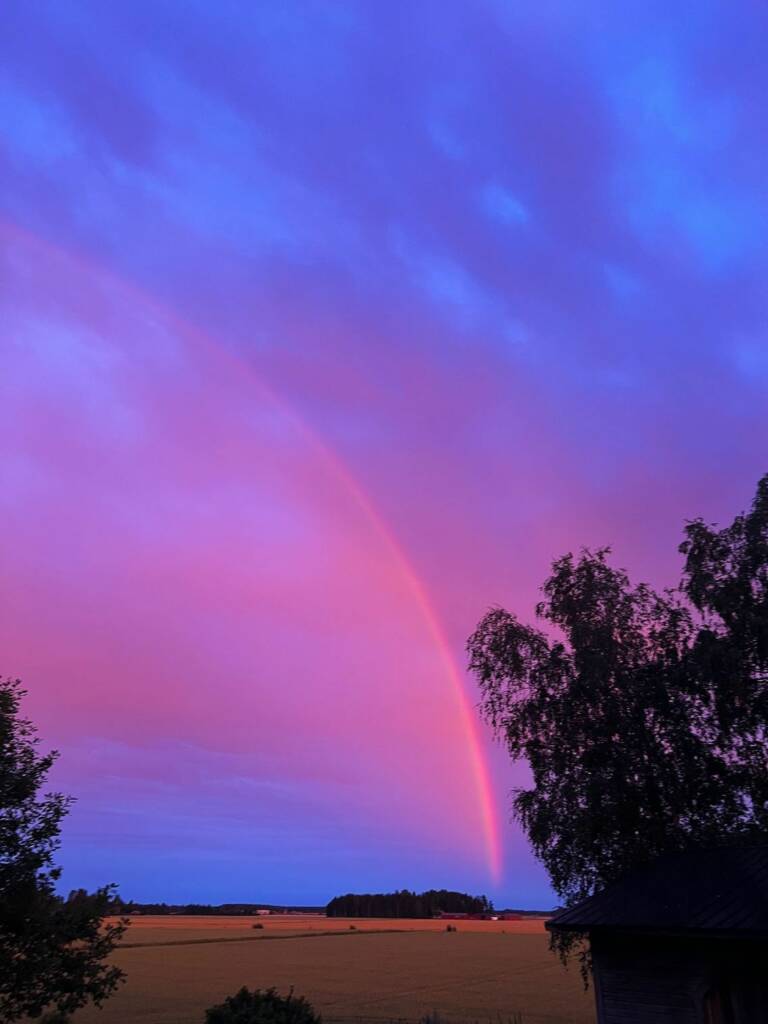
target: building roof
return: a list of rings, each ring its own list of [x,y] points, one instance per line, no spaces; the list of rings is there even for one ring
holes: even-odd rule
[[[768,845],[699,850],[665,856],[611,885],[601,892],[572,907],[555,914],[546,925],[549,930],[586,932],[603,931],[662,934],[686,934],[718,936],[768,937]]]

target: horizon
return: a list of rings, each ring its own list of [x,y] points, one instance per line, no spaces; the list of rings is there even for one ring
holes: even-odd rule
[[[233,900],[219,903],[200,903],[196,901],[176,902],[170,903],[166,901],[145,901],[121,896],[121,903],[143,907],[148,906],[165,906],[170,908],[203,907],[207,909],[223,907],[252,907],[265,909],[279,913],[278,908],[283,907],[285,911],[306,912],[324,911],[331,901],[341,895],[350,895],[350,893],[338,893],[324,902],[313,904],[293,904],[281,901],[277,902]],[[510,912],[519,911],[523,913],[552,912],[557,907],[542,908],[544,907],[530,908],[508,906],[495,908],[492,901],[492,913]],[[414,891],[406,889],[397,891]]]
[[[0,146],[0,342],[4,352],[0,531],[3,675],[22,678],[43,748],[61,750],[50,784],[77,799],[63,829],[61,891],[116,881],[122,897],[148,902],[233,904],[254,887],[272,904],[322,905],[322,892],[441,888],[484,894],[504,908],[555,906],[556,896],[510,811],[510,792],[527,779],[479,718],[477,686],[466,670],[465,642],[489,606],[502,605],[529,623],[552,561],[565,552],[611,545],[614,563],[657,588],[676,584],[685,521],[729,522],[748,505],[765,465],[768,359],[765,337],[765,64],[756,57],[768,27],[768,8],[714,4],[545,5],[413,3],[406,19],[384,6],[263,3],[258,10],[138,0],[130,5],[17,5],[5,22],[0,94],[5,130]]]

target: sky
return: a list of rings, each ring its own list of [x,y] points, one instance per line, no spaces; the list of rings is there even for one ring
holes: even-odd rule
[[[117,881],[126,899],[322,903],[341,892],[444,887],[489,894],[499,906],[552,906],[555,898],[510,813],[510,790],[527,779],[481,722],[463,645],[487,607],[502,604],[528,622],[551,561],[565,551],[610,543],[617,564],[658,587],[676,582],[684,520],[726,521],[746,506],[768,462],[768,189],[768,10],[762,2],[603,2],[218,0],[6,0],[0,14],[0,673],[23,678],[42,743],[62,752],[51,783],[78,797],[62,836],[63,889]]]

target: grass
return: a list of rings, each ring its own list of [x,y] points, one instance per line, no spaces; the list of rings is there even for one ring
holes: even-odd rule
[[[266,918],[264,929],[254,934],[251,919],[143,919],[136,919],[114,960],[128,972],[128,984],[100,1010],[87,1009],[74,1016],[74,1024],[202,1024],[205,1009],[246,985],[251,988],[272,986],[306,996],[329,1024],[386,1024],[391,1021],[414,1024],[426,1017],[447,1024],[594,1024],[593,994],[583,992],[577,969],[566,972],[548,950],[542,922],[461,922],[458,932],[446,935],[445,922],[355,920],[353,931],[349,920]],[[349,941],[335,941],[345,934]]]

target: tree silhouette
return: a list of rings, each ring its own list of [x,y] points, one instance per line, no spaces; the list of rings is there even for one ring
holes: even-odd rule
[[[760,481],[751,510],[720,531],[697,520],[688,524],[680,551],[686,558],[679,588],[659,594],[646,585],[633,586],[625,572],[608,564],[609,549],[569,554],[555,561],[535,613],[550,627],[547,632],[524,624],[503,608],[489,610],[468,642],[470,665],[481,687],[481,713],[504,739],[512,758],[528,760],[533,784],[515,791],[514,810],[563,903],[570,905],[661,853],[697,845],[748,840],[768,830],[768,475]]]
[[[52,862],[58,845],[61,824],[72,800],[59,793],[38,795],[57,754],[38,755],[34,725],[19,716],[20,704],[25,692],[17,680],[0,680],[0,1021],[10,1022],[29,1017],[38,1017],[47,1009],[53,1009],[61,1020],[91,1000],[98,1005],[116,989],[123,972],[105,962],[124,930],[125,922],[104,924],[103,919],[110,909],[115,887],[109,885],[91,894],[78,889],[65,900],[54,891],[61,872]]]
[[[326,916],[333,917],[422,918],[431,918],[442,912],[474,914],[487,914],[492,912],[492,905],[486,896],[475,896],[447,890],[429,890],[420,894],[404,890],[391,893],[365,894],[347,894],[333,898],[326,907]]]

